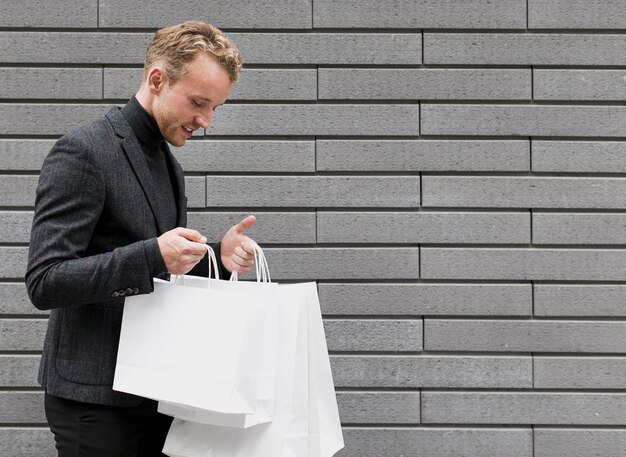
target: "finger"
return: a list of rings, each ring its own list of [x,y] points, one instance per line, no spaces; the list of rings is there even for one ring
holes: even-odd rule
[[[198,231],[191,229],[180,227],[175,229],[177,234],[185,238],[190,241],[201,243],[206,243],[207,238],[200,234]]]
[[[238,233],[243,234],[244,232],[252,227],[256,221],[256,217],[254,215],[250,215],[245,218],[232,228]]]
[[[182,253],[190,255],[194,258],[200,258],[204,257],[207,253],[207,245],[203,243],[194,242],[184,239],[183,244],[184,242]]]
[[[252,266],[254,263],[254,258],[245,258],[235,255],[234,254],[231,258],[232,261],[242,266],[247,266],[245,267]]]
[[[248,252],[244,250],[241,246],[237,246],[233,252],[234,256],[236,256],[242,260],[251,264],[254,262],[254,251],[252,252]]]
[[[232,271],[236,271],[241,274],[249,272],[251,269],[251,267],[249,266],[242,266],[237,264],[233,262],[232,264],[231,262],[231,269]]]
[[[239,257],[240,256],[233,255],[231,258],[231,262],[235,263],[240,266],[245,267],[249,267],[253,265],[254,263],[254,259],[247,259]]]
[[[234,252],[232,256],[231,255],[231,260],[242,266],[249,266],[253,264],[254,262],[254,257],[246,254],[243,254],[241,250]]]
[[[254,257],[255,252],[253,248],[249,245],[247,244],[241,244],[243,245],[236,246],[233,252],[240,257],[246,259],[253,259]]]
[[[253,241],[247,237],[244,238],[249,241],[243,241],[240,245],[241,249],[246,253],[251,256],[254,257],[255,253],[255,245],[254,241]]]

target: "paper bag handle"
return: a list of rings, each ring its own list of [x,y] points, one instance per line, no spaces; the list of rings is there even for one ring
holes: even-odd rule
[[[256,282],[271,282],[271,278],[270,276],[269,269],[266,258],[263,251],[257,243],[251,242],[254,252],[254,259],[256,275]],[[230,281],[238,281],[238,271],[232,270]]]
[[[208,259],[208,277],[211,278],[211,272],[213,266],[213,271],[215,271],[215,279],[219,279],[219,269],[217,261],[215,252],[211,246],[207,244],[206,246],[208,253],[207,257]],[[182,285],[185,285],[185,274],[181,275],[171,275],[175,277],[173,283],[177,284],[180,278]],[[209,286],[210,288],[210,281]]]
[[[215,279],[220,279],[219,273],[219,269],[217,261],[215,252],[211,246],[207,244],[206,247],[207,247],[208,255],[208,277],[211,278],[211,269],[212,265],[215,272]]]

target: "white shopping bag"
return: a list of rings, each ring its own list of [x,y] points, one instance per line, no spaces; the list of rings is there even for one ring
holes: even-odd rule
[[[242,429],[210,425],[179,419],[174,419],[162,452],[172,457],[329,457],[344,446],[323,328],[315,283],[278,285],[276,296],[278,307],[278,363],[276,375],[274,416],[271,422]]]
[[[278,333],[278,307],[275,298],[277,283],[220,281],[216,283],[211,280],[213,288],[227,292],[231,290],[242,290],[253,295],[257,300],[261,298],[265,301],[262,332],[263,338],[258,341],[259,349],[256,372],[258,374],[256,407],[254,413],[236,414],[222,413],[166,401],[159,401],[158,411],[163,414],[182,419],[201,423],[243,428],[271,421],[273,414],[277,363]],[[184,280],[185,285],[202,288],[206,287],[206,278],[186,276]]]
[[[268,304],[265,299],[246,292],[242,288],[221,290],[219,284],[228,282],[198,278],[197,282],[187,278],[185,285],[155,280],[155,290],[151,294],[128,297],[125,303],[113,389],[145,397],[222,413],[255,413],[259,394],[259,377],[260,346]]]

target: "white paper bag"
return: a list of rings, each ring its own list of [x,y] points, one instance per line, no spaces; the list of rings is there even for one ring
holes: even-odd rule
[[[223,413],[255,413],[259,390],[259,358],[267,304],[265,299],[246,292],[242,288],[222,290],[219,284],[228,282],[198,278],[198,281],[187,279],[187,286],[155,280],[155,290],[152,294],[127,297],[125,304],[113,389],[146,397]]]
[[[163,451],[171,457],[330,457],[344,446],[340,423],[315,283],[278,285],[276,300],[278,307],[278,363],[276,375],[274,416],[271,422],[242,429],[205,424],[177,419],[172,424]]]
[[[221,281],[217,283],[211,280],[211,288],[227,292],[231,290],[242,290],[265,302],[263,321],[262,338],[258,341],[259,349],[257,364],[258,368],[257,399],[255,413],[236,414],[221,413],[165,401],[159,401],[158,409],[160,413],[182,419],[201,423],[243,428],[271,421],[274,410],[274,390],[276,379],[278,339],[278,306],[274,299],[277,284],[264,282],[245,282]],[[202,288],[206,288],[206,278],[186,276],[184,280],[185,285]]]

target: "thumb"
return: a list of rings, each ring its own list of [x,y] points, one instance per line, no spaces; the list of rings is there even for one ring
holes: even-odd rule
[[[254,215],[250,215],[245,218],[232,228],[238,233],[243,234],[244,232],[252,227],[256,221],[256,217]]]
[[[176,229],[176,233],[190,241],[202,243],[206,243],[207,239],[196,230],[180,227]]]

